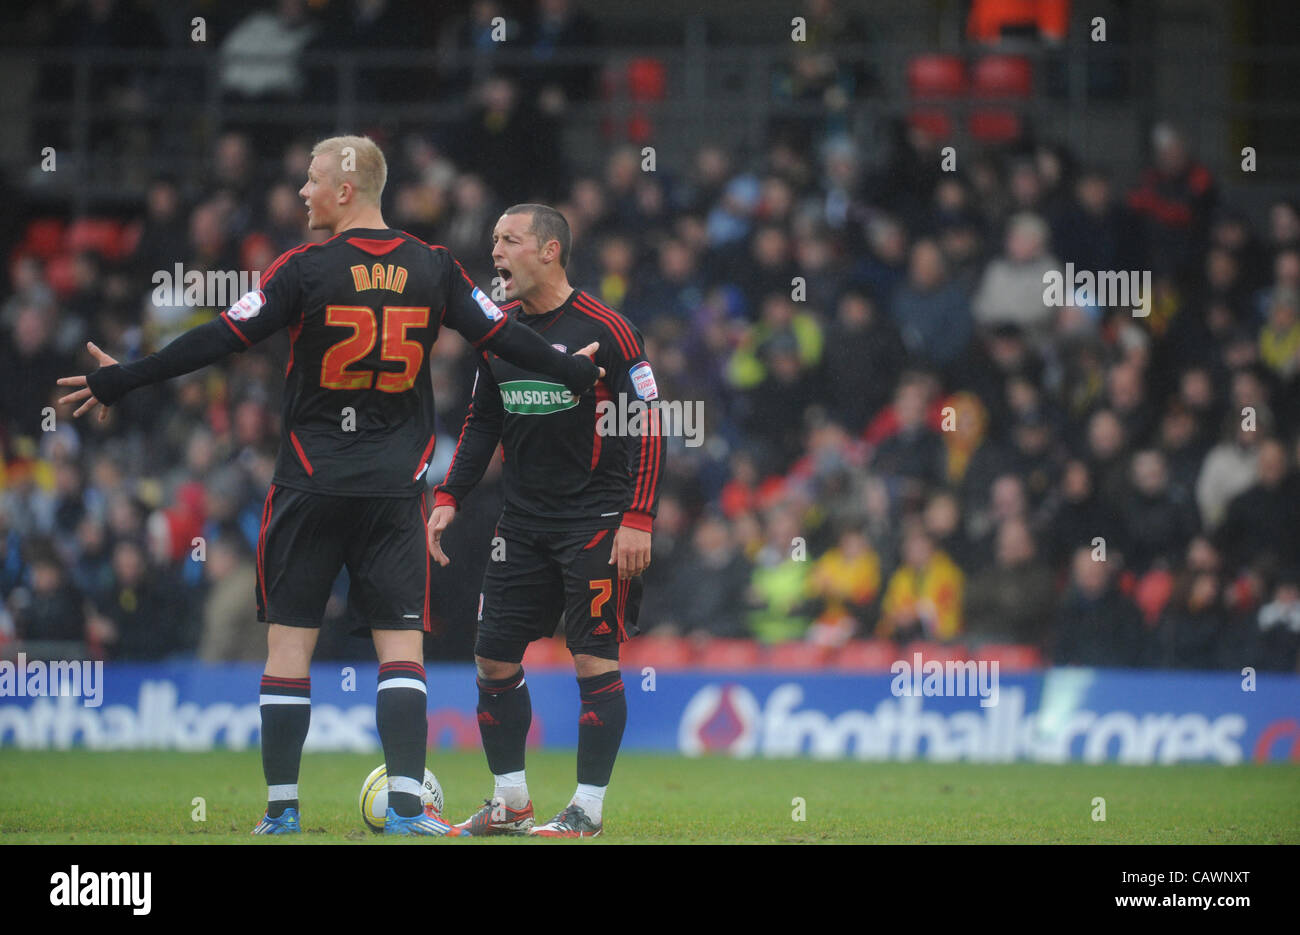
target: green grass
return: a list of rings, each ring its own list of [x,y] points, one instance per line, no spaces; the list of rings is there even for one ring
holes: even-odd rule
[[[704,759],[628,754],[619,758],[605,811],[605,842],[849,842],[1156,843],[1300,843],[1300,769],[1293,766],[1179,766],[1157,767],[836,762]],[[142,753],[26,752],[0,750],[0,843],[275,843],[283,838],[250,839],[248,832],[262,813],[264,791],[258,753]],[[301,780],[305,835],[291,839],[305,843],[392,843],[363,829],[356,805],[361,782],[382,757],[377,755],[305,755]],[[461,820],[491,788],[481,754],[436,752],[428,760],[444,785],[449,819]],[[528,765],[530,787],[541,821],[565,804],[575,782],[573,754],[531,752]],[[206,799],[207,821],[191,820],[196,795]],[[1106,821],[1091,820],[1095,796],[1105,798]],[[794,797],[806,800],[806,821],[792,820]],[[482,842],[547,846],[547,842],[497,838]]]

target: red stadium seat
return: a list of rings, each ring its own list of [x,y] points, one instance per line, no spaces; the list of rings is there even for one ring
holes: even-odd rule
[[[971,90],[975,97],[990,99],[1028,99],[1032,90],[1032,68],[1029,60],[1021,56],[991,55],[978,60],[974,66]]]
[[[523,665],[525,669],[543,669],[572,668],[571,656],[568,652],[565,641],[561,638],[547,638],[534,641],[528,645],[523,658]]]
[[[665,65],[660,60],[652,58],[637,58],[628,63],[626,74],[628,94],[633,101],[661,101],[665,99],[667,82]]]
[[[967,91],[967,77],[964,62],[958,56],[943,54],[918,55],[910,60],[907,67],[907,81],[910,95],[918,99],[948,99],[962,96]]]
[[[774,669],[803,671],[825,669],[830,656],[830,649],[807,642],[789,642],[775,645],[768,650],[765,660],[767,667]]]
[[[946,139],[952,136],[953,130],[953,121],[945,111],[937,110],[918,110],[912,112],[908,118],[910,126],[924,132],[935,139]]]
[[[892,642],[880,640],[853,640],[840,649],[831,662],[833,668],[841,671],[864,672],[887,672],[892,664],[900,657],[899,650]]]
[[[61,220],[48,218],[34,220],[28,225],[23,244],[23,250],[34,255],[42,260],[49,260],[61,250],[65,232],[65,225]]]
[[[677,637],[658,637],[651,635],[626,642],[620,649],[620,659],[631,669],[639,670],[642,666],[650,666],[658,670],[666,670],[688,668],[692,663],[695,651],[689,640]]]
[[[745,669],[758,667],[762,659],[762,650],[758,643],[749,640],[737,639],[713,639],[705,643],[697,657],[697,663],[701,668],[722,669]]]
[[[1153,568],[1145,573],[1137,582],[1134,591],[1133,598],[1142,612],[1145,622],[1149,625],[1155,624],[1160,618],[1173,593],[1175,580],[1171,572],[1163,568]]]
[[[981,142],[997,144],[1011,142],[1020,138],[1022,131],[1020,118],[1015,112],[1002,110],[981,110],[971,114],[968,126],[968,130],[972,138]]]
[[[943,662],[964,660],[972,658],[966,646],[918,641],[909,644],[900,652],[898,657],[911,663],[915,654],[920,653],[924,662],[932,660]]]
[[[1013,672],[1035,670],[1043,667],[1043,659],[1038,649],[1032,646],[1017,644],[987,644],[979,649],[975,655],[976,661],[998,661],[1000,672]]]
[[[51,258],[47,263],[45,269],[45,278],[57,297],[66,298],[76,290],[77,286],[73,255],[62,253]]]
[[[1000,42],[1008,30],[1024,31],[1032,27],[1041,37],[1054,41],[1063,41],[1068,33],[1070,13],[1070,0],[971,0],[967,32],[969,39],[990,43]]]
[[[112,220],[95,218],[83,218],[75,221],[67,228],[64,239],[64,249],[73,252],[90,251],[109,259],[117,258],[121,242],[120,226]]]

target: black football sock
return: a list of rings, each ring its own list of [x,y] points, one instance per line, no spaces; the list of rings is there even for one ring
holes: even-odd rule
[[[298,781],[301,757],[310,722],[310,678],[289,678],[263,674],[260,688],[261,746],[264,774],[268,789],[267,815],[272,818],[279,818],[285,809],[298,807]]]
[[[525,770],[525,745],[532,718],[530,695],[522,667],[515,674],[501,679],[477,678],[478,692],[477,718],[484,749],[490,771],[496,776]]]
[[[608,785],[627,719],[626,698],[620,672],[616,670],[587,678],[577,678],[581,696],[577,761],[577,780],[579,784],[601,787]]]
[[[427,733],[427,693],[424,667],[420,662],[399,661],[380,664],[376,708],[376,722],[384,752],[389,783],[388,804],[400,817],[414,817],[423,811],[420,799],[424,775]]]

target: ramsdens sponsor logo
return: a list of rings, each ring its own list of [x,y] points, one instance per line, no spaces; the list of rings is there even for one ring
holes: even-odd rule
[[[507,412],[522,415],[543,415],[562,411],[573,408],[578,404],[578,399],[571,391],[560,384],[531,380],[517,380],[501,383],[500,390],[503,406]]]
[[[0,697],[81,697],[84,707],[97,707],[102,703],[103,683],[103,661],[28,661],[25,653],[19,652],[16,661],[0,661]]]
[[[1143,764],[1206,760],[1235,765],[1243,760],[1240,738],[1248,725],[1243,715],[1227,714],[1211,719],[1199,714],[1133,714],[1124,711],[1096,712],[1077,709],[1048,725],[1040,713],[1026,713],[1026,691],[1018,687],[1001,689],[999,704],[979,710],[926,711],[922,697],[914,695],[884,699],[870,711],[850,709],[834,715],[803,706],[804,688],[795,682],[779,684],[761,705],[750,689],[740,685],[707,685],[694,694],[679,721],[678,748],[687,755],[715,752],[749,756],[879,759],[1008,762],[1020,759],[1045,762],[1083,761]]]
[[[62,907],[91,907],[130,906],[134,915],[148,915],[151,910],[151,872],[84,872],[74,863],[68,872],[55,872],[50,879],[51,886],[50,905]]]

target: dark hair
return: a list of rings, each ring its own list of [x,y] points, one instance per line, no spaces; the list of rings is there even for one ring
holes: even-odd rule
[[[532,218],[529,232],[536,236],[541,247],[553,239],[560,243],[560,255],[559,259],[561,267],[566,267],[571,248],[572,238],[568,222],[560,212],[553,208],[545,205],[524,203],[513,206],[505,210],[504,215],[512,215],[530,212]]]

